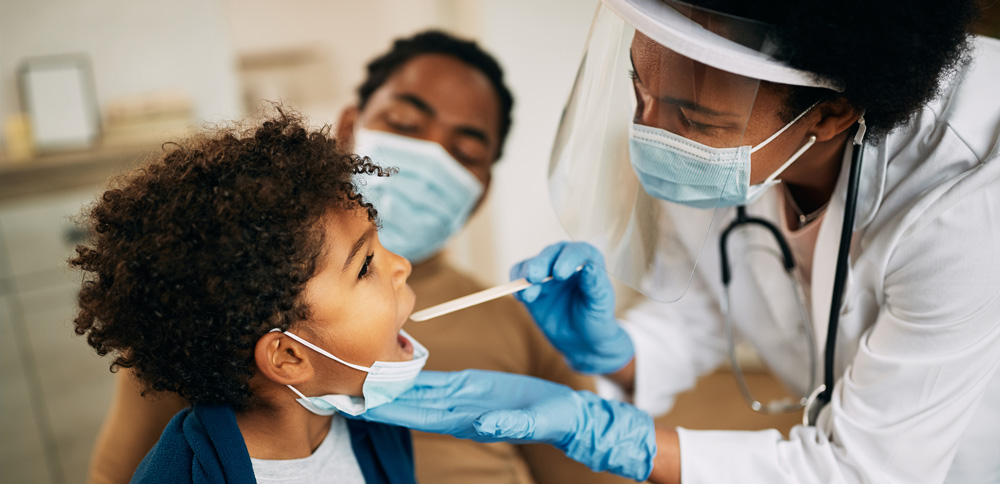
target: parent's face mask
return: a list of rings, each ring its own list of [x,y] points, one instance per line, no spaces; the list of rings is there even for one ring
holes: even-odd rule
[[[367,185],[361,188],[378,211],[382,226],[378,236],[383,246],[415,263],[425,260],[442,249],[449,238],[463,227],[484,189],[483,184],[454,158],[440,144],[380,131],[360,129],[354,134],[354,150],[358,155],[370,157],[374,162],[384,167],[398,167],[399,172],[389,177],[366,177]]]
[[[630,160],[641,184],[648,193],[657,198],[685,205],[707,209],[751,204],[769,188],[778,183],[777,177],[816,142],[816,136],[812,137],[761,184],[750,185],[751,155],[780,135],[811,110],[814,104],[761,143],[754,147],[747,145],[731,148],[714,148],[662,129],[632,123],[629,130]]]
[[[361,397],[351,395],[333,394],[311,397],[307,397],[292,386],[287,385],[298,397],[297,402],[309,411],[317,415],[328,416],[338,411],[355,416],[363,413],[369,409],[391,402],[404,392],[412,388],[415,379],[426,363],[429,353],[426,348],[404,331],[400,329],[400,334],[412,343],[414,350],[412,360],[397,362],[376,361],[369,367],[349,363],[294,334],[287,331],[283,333],[320,354],[348,367],[367,373],[363,385]],[[276,328],[270,332],[282,332]]]

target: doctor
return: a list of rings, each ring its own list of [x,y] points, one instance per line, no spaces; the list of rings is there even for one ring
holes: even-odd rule
[[[996,483],[1000,480],[1000,95],[1000,42],[966,36],[965,29],[975,15],[975,2],[896,2],[698,1],[699,7],[667,0],[602,0],[553,150],[549,190],[558,215],[578,243],[557,244],[512,269],[512,276],[539,282],[551,274],[556,280],[524,290],[519,296],[550,340],[577,370],[605,375],[633,405],[522,376],[480,371],[422,374],[415,388],[393,403],[367,413],[362,417],[482,441],[520,440],[550,443],[592,468],[659,483],[744,482]],[[674,396],[723,361],[734,340],[747,340],[800,400],[763,402],[743,385],[746,401],[757,411],[805,410],[807,421],[784,438],[776,431],[696,431],[655,427],[649,414],[667,410]],[[649,296],[617,322],[608,272]]]

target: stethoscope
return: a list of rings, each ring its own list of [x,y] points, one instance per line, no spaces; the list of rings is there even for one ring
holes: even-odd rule
[[[770,413],[793,411],[804,407],[803,425],[815,425],[821,409],[830,402],[834,385],[834,359],[838,326],[850,259],[850,249],[856,211],[866,127],[863,114],[858,121],[859,126],[854,138],[844,214],[839,244],[825,345],[823,383],[814,387],[816,352],[810,319],[803,303],[804,297],[800,290],[798,296],[799,310],[804,322],[804,334],[807,339],[810,356],[810,379],[809,388],[814,388],[811,394],[797,402],[786,400],[773,401],[765,404],[752,396],[735,355],[735,343],[733,323],[728,301],[728,291],[732,276],[726,244],[730,234],[739,227],[755,225],[765,228],[775,239],[780,249],[783,266],[790,276],[794,278],[795,262],[790,247],[778,228],[768,220],[747,216],[745,206],[738,206],[736,219],[721,233],[720,242],[722,280],[727,300],[725,309],[729,334],[729,344],[730,360],[737,383],[744,398],[755,412]]]

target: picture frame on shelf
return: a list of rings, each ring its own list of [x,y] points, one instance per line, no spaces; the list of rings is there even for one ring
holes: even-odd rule
[[[22,105],[30,120],[30,127],[35,147],[40,153],[91,148],[99,142],[101,134],[101,125],[91,65],[88,57],[83,54],[67,54],[53,56],[33,57],[25,59],[18,70],[18,84]]]

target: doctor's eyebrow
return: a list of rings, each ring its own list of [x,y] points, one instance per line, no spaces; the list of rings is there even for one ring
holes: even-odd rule
[[[656,98],[658,101],[676,105],[682,108],[690,110],[699,113],[717,117],[736,118],[741,117],[734,113],[730,113],[718,111],[712,109],[685,99],[674,98],[669,96],[661,96]]]
[[[689,100],[665,96],[657,96],[656,99],[660,102],[672,104],[691,111],[711,116],[733,118],[742,118],[739,114],[719,111],[712,109]],[[635,65],[631,50],[630,49],[629,54],[630,63],[632,67],[631,71],[634,79],[641,84],[643,84]]]
[[[342,273],[346,272],[359,252],[361,248],[365,245],[376,229],[374,225],[371,225],[353,245],[342,269]]]

